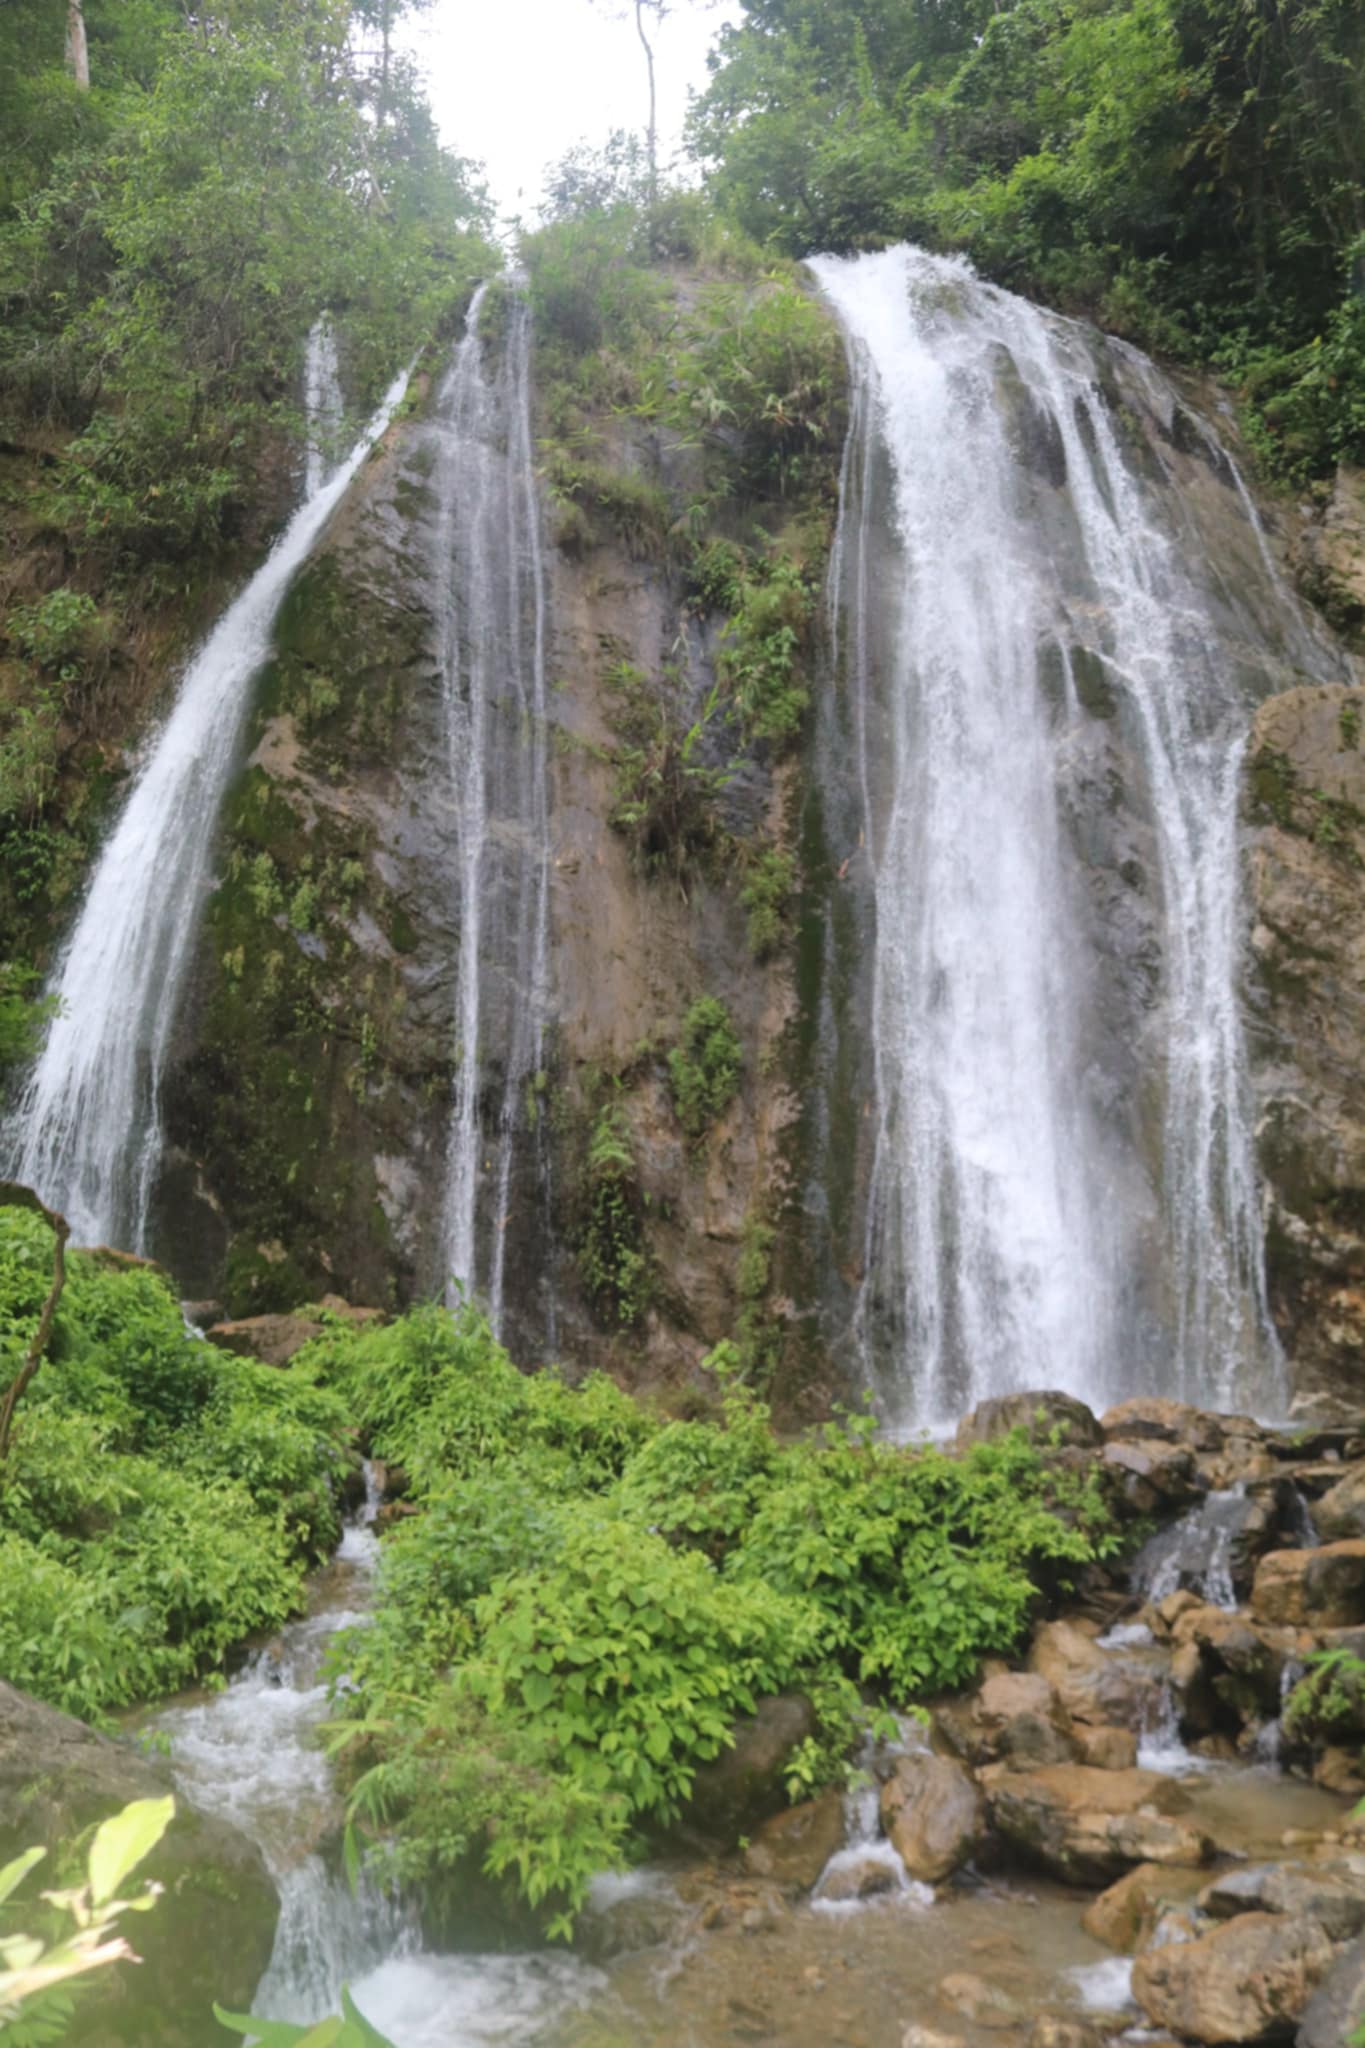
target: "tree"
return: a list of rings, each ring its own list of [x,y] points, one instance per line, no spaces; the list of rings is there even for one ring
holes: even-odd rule
[[[0,1181],[0,1206],[26,1207],[41,1215],[54,1232],[53,1276],[35,1331],[25,1351],[21,1365],[0,1399],[0,1465],[7,1456],[16,1406],[41,1365],[65,1282],[65,1249],[70,1227],[65,1217],[45,1205],[33,1190],[18,1183]]]
[[[89,90],[90,80],[87,39],[82,0],[68,0],[65,50],[66,64],[79,90]]]
[[[629,7],[614,10],[617,19],[633,18],[637,35],[645,58],[648,86],[648,118],[646,132],[647,202],[651,215],[657,201],[658,185],[657,95],[654,44],[651,40],[651,29],[655,36],[672,9],[672,0],[629,0]]]

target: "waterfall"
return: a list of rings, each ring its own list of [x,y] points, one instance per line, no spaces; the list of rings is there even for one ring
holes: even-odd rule
[[[168,719],[148,743],[133,786],[95,868],[76,924],[49,985],[61,1007],[5,1135],[6,1168],[68,1216],[76,1242],[110,1241],[144,1250],[149,1204],[162,1153],[160,1081],[200,911],[211,880],[211,858],[218,812],[235,768],[253,680],[267,658],[274,619],[290,582],[406,391],[408,371],[398,375],[349,455],[300,506],[261,567],[219,621],[187,668]]]
[[[335,330],[329,314],[323,313],[309,331],[305,355],[304,402],[307,427],[304,496],[310,499],[322,486],[336,460],[344,413],[344,398],[341,390]]]
[[[1143,412],[1193,420],[1138,352],[981,283],[964,263],[902,248],[811,265],[845,329],[853,407],[829,593],[851,767],[841,770],[875,938],[866,1002],[868,1202],[852,1339],[894,1425],[939,1425],[989,1393],[1058,1385],[1096,1403],[1141,1390],[1272,1410],[1283,1405],[1283,1365],[1268,1315],[1238,988],[1243,947],[1237,807],[1252,701],[1275,685],[1269,641],[1282,665],[1315,656],[1274,569],[1242,483],[1205,426],[1202,455],[1244,536],[1241,577],[1220,579],[1138,422]]]
[[[432,577],[440,626],[439,649],[452,820],[451,866],[459,939],[454,1021],[455,1095],[447,1151],[444,1244],[447,1279],[483,1295],[496,1329],[502,1322],[505,1256],[518,1146],[534,1135],[533,1095],[542,1066],[548,977],[548,774],[546,744],[545,577],[537,509],[529,377],[529,308],[513,290],[495,302],[503,334],[483,334],[486,288],[479,289],[469,311],[464,335],[439,397],[436,420],[438,516]],[[538,1204],[549,1200],[544,1161],[538,1161]]]

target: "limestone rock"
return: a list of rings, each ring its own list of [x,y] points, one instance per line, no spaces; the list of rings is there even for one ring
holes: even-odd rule
[[[1028,2038],[1028,2048],[1103,2048],[1103,2037],[1097,2028],[1073,2015],[1053,2014],[1042,2014],[1036,2020]]]
[[[1111,1726],[1090,1726],[1079,1722],[1075,1727],[1074,1738],[1081,1763],[1095,1768],[1124,1771],[1136,1767],[1138,1748],[1137,1736],[1130,1730]]]
[[[756,1713],[736,1724],[734,1745],[698,1769],[683,1820],[704,1833],[724,1838],[739,1834],[782,1808],[785,1803],[783,1773],[791,1755],[815,1730],[814,1710],[804,1694],[781,1694],[759,1700]]]
[[[1043,1446],[1054,1440],[1068,1448],[1083,1448],[1103,1442],[1101,1429],[1091,1409],[1073,1396],[1052,1390],[1007,1395],[984,1401],[959,1423],[955,1441],[959,1453],[976,1443],[994,1441],[1009,1434],[1015,1427],[1024,1429],[1032,1442]]]
[[[1028,1667],[1048,1680],[1071,1719],[1138,1729],[1147,1725],[1157,1705],[1157,1686],[1152,1677],[1099,1649],[1093,1639],[1069,1621],[1045,1623],[1035,1633]]]
[[[1350,1468],[1340,1480],[1310,1506],[1309,1513],[1320,1538],[1326,1543],[1365,1537],[1365,1463]]]
[[[893,1773],[881,1789],[880,1806],[883,1825],[911,1876],[928,1883],[937,1883],[970,1858],[981,1837],[985,1820],[985,1803],[970,1775],[959,1763],[925,1752],[898,1757]]]
[[[1199,1884],[1199,1875],[1193,1871],[1144,1862],[1113,1883],[1094,1900],[1082,1916],[1082,1926],[1094,1938],[1121,1953],[1130,1954],[1145,1945],[1158,1921],[1174,1905],[1180,1904]]]
[[[322,1333],[322,1323],[297,1314],[262,1314],[216,1325],[206,1333],[208,1342],[236,1356],[253,1358],[270,1366],[283,1367],[309,1342]]]
[[[165,1836],[137,1873],[165,1887],[153,1911],[136,1919],[135,1944],[144,1961],[138,1976],[122,1968],[99,1973],[79,2002],[63,2039],[73,2048],[203,2048],[204,2023],[215,1998],[230,2009],[247,2010],[273,1946],[279,1901],[258,1848],[226,1823],[199,1812],[177,1789],[175,1818]],[[0,1866],[26,1847],[66,1843],[135,1799],[162,1797],[171,1787],[168,1773],[145,1758],[0,1681]],[[146,1983],[159,1987],[154,2012],[138,1993]]]
[[[936,1988],[936,1995],[942,2004],[957,2012],[972,2025],[989,2029],[1001,2029],[1013,2026],[1026,2016],[1017,2001],[979,1975],[968,1972],[954,1972],[941,1979]]]
[[[1334,1943],[1346,1942],[1365,1931],[1365,1859],[1357,1859],[1359,1870],[1347,1863],[1315,1866],[1294,1862],[1257,1865],[1223,1872],[1197,1895],[1200,1910],[1216,1920],[1227,1920],[1245,1912],[1276,1913],[1313,1920]]]
[[[1303,2013],[1295,2040],[1296,2048],[1342,2048],[1365,2021],[1365,1936],[1340,1952],[1323,1978]]]
[[[1159,1505],[1176,1506],[1192,1501],[1200,1491],[1193,1452],[1183,1444],[1166,1442],[1154,1438],[1141,1441],[1113,1440],[1106,1443],[1102,1456],[1104,1465],[1123,1474],[1133,1505],[1149,1512]]]
[[[1068,1718],[1052,1685],[1040,1673],[1005,1670],[993,1672],[970,1699],[947,1703],[935,1711],[935,1724],[954,1751],[977,1765],[1005,1758],[1022,1767],[1073,1760],[1076,1752]]]
[[[1356,1538],[1327,1545],[1315,1550],[1285,1550],[1268,1553],[1258,1564],[1250,1602],[1253,1616],[1259,1622],[1321,1628],[1343,1628],[1365,1623],[1365,1539]]]
[[[995,1764],[981,1774],[991,1819],[1000,1834],[1021,1852],[1066,1881],[1083,1885],[1108,1883],[1131,1865],[1145,1862],[1192,1866],[1207,1860],[1212,1847],[1201,1833],[1172,1815],[1188,1802],[1176,1783],[1158,1774],[1141,1770],[1113,1771],[1064,1764],[1021,1774]]]
[[[842,1860],[826,1873],[820,1885],[818,1897],[826,1902],[850,1902],[887,1893],[897,1888],[898,1878],[892,1862],[870,1850],[866,1854]]]
[[[837,1792],[831,1791],[775,1815],[763,1823],[745,1850],[744,1861],[748,1874],[778,1883],[786,1891],[808,1891],[814,1887],[831,1856],[842,1846],[844,1831],[842,1800]]]
[[[1197,1940],[1146,1950],[1134,1963],[1132,1992],[1150,2020],[1181,2036],[1205,2044],[1256,2044],[1292,2038],[1294,2026],[1333,1963],[1335,1948],[1314,1921],[1271,1914],[1252,1913],[1240,1916]]]
[[[1183,1445],[1194,1452],[1218,1452],[1225,1443],[1225,1419],[1208,1414],[1186,1403],[1171,1399],[1140,1397],[1120,1403],[1106,1411],[1099,1421],[1106,1441],[1121,1440],[1129,1441],[1154,1440]]]

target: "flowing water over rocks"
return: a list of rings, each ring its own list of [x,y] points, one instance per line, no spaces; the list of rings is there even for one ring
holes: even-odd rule
[[[1302,664],[1335,676],[1340,661],[1305,625],[1273,563],[1241,480],[1211,434],[1137,353],[977,281],[963,264],[904,248],[811,266],[846,328],[854,404],[830,594],[845,696],[837,717],[855,758],[848,807],[876,938],[870,980],[871,1181],[852,1335],[893,1425],[940,1427],[984,1395],[1049,1383],[1097,1401],[1138,1388],[1283,1413],[1284,1367],[1267,1309],[1239,987],[1244,949],[1237,806],[1253,704]],[[1243,530],[1244,581],[1204,549],[1198,493],[1175,490],[1153,419],[1171,447],[1194,448]],[[832,728],[823,771],[838,802]]]
[[[76,1241],[146,1248],[149,1205],[162,1152],[162,1077],[212,865],[215,830],[223,797],[237,765],[254,680],[269,655],[272,627],[288,586],[406,393],[407,371],[397,377],[349,455],[299,507],[269,556],[211,633],[183,676],[166,723],[151,737],[130,794],[99,859],[76,923],[49,987],[61,1006],[3,1141],[7,1170],[67,1216]]]

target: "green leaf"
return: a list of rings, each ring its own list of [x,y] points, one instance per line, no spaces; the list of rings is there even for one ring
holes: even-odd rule
[[[35,1847],[23,1852],[14,1860],[0,1869],[0,1904],[10,1896],[28,1873],[47,1853],[42,1847]]]
[[[101,1906],[113,1899],[124,1880],[158,1843],[174,1815],[175,1803],[171,1795],[162,1798],[133,1802],[99,1828],[90,1849],[88,1867],[93,1904]]]

